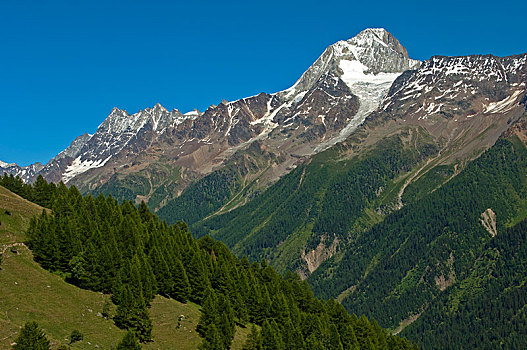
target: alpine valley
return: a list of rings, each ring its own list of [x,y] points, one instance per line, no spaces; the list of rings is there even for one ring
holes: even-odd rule
[[[384,29],[366,29],[353,38],[330,45],[290,89],[274,93],[264,93],[230,102],[224,100],[202,112],[169,111],[159,104],[132,114],[115,107],[93,135],[85,134],[76,138],[68,148],[44,165],[37,163],[26,167],[0,162],[0,171],[20,177],[27,183],[35,183],[40,175],[47,181],[76,187],[82,194],[109,195],[121,202],[146,203],[149,209],[169,224],[185,221],[195,238],[209,236],[226,244],[235,255],[259,262],[265,259],[277,272],[297,271],[312,287],[317,298],[338,300],[349,312],[374,318],[380,326],[405,337],[425,349],[495,348],[508,349],[527,348],[527,90],[527,54],[505,57],[478,55],[455,57],[435,56],[423,62],[411,59],[399,41]]]

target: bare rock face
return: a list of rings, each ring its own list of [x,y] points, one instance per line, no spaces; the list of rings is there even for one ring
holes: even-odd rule
[[[435,56],[424,62],[418,69],[407,71],[395,80],[378,110],[368,116],[367,124],[374,125],[384,120],[392,120],[404,125],[418,125],[424,128],[446,148],[454,151],[451,160],[459,158],[472,158],[491,145],[516,121],[524,115],[527,80],[527,54],[507,57],[498,57],[490,55],[480,55],[456,57]]]

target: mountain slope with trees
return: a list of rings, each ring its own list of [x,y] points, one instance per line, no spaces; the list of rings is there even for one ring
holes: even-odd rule
[[[308,278],[318,296],[338,297],[346,308],[374,315],[383,326],[399,330],[417,319],[417,323],[404,333],[427,348],[486,347],[492,348],[498,342],[504,342],[510,349],[526,340],[520,335],[524,319],[525,300],[516,296],[521,291],[527,272],[521,262],[526,236],[523,228],[527,213],[527,178],[527,147],[514,135],[500,140],[479,158],[468,165],[461,173],[433,192],[393,213],[351,242],[347,250],[339,260],[330,259]],[[476,337],[462,337],[454,343],[455,334],[460,334],[477,328],[482,330]],[[505,335],[506,324],[520,333]],[[425,178],[413,186],[427,186]],[[493,316],[493,312],[499,312],[499,317]]]
[[[63,277],[45,270],[35,262],[32,253],[24,244],[31,217],[42,214],[43,208],[28,201],[0,186],[0,244],[2,255],[0,262],[0,327],[2,335],[0,342],[0,349],[9,349],[11,344],[20,333],[20,328],[27,321],[36,321],[43,330],[50,341],[52,349],[69,343],[71,333],[77,329],[83,334],[83,340],[69,345],[73,349],[85,349],[97,345],[104,350],[116,346],[124,335],[124,331],[115,326],[112,318],[115,314],[116,306],[110,301],[110,295],[101,294],[79,288],[64,281]],[[152,331],[153,341],[142,345],[143,349],[169,349],[174,348],[191,350],[198,348],[202,338],[194,331],[200,318],[200,307],[192,302],[184,304],[158,295],[151,304],[149,311],[153,326]],[[245,341],[248,330],[237,326],[232,349],[241,349]],[[179,321],[179,315],[185,316]]]
[[[27,244],[33,252],[36,261],[46,269],[63,274],[66,280],[83,288],[111,294],[117,306],[113,320],[118,327],[132,331],[142,342],[152,341],[152,324],[149,307],[157,294],[185,303],[189,300],[201,304],[202,312],[196,331],[203,337],[202,349],[224,349],[231,348],[236,325],[257,324],[262,331],[253,331],[253,340],[262,342],[264,349],[287,349],[310,348],[330,349],[339,348],[352,349],[370,344],[375,348],[414,348],[405,340],[388,334],[374,322],[348,314],[341,305],[331,300],[326,302],[314,298],[309,285],[292,272],[283,277],[265,262],[252,264],[245,258],[239,259],[230,253],[225,245],[207,237],[197,240],[191,236],[186,225],[180,222],[169,227],[150,212],[144,203],[137,208],[130,202],[120,203],[111,197],[83,197],[75,187],[68,188],[60,183],[55,187],[51,202],[52,213],[43,212],[40,217],[32,219],[27,234]],[[4,177],[2,183],[9,187],[13,177]]]

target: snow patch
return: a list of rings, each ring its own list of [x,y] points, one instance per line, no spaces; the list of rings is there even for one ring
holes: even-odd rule
[[[517,90],[510,96],[500,101],[496,102],[492,102],[485,106],[483,112],[486,113],[497,113],[504,112],[508,111],[514,107],[517,98],[521,93],[523,91]]]
[[[389,73],[367,74],[368,67],[358,61],[341,60],[339,66],[344,73],[340,78],[353,90],[355,84],[360,83],[375,84],[379,85],[390,84],[390,86],[393,82],[401,73]]]
[[[340,131],[339,135],[329,140],[322,143],[315,148],[315,152],[319,152],[324,150],[339,142],[343,141],[361,124],[362,124],[368,115],[378,108],[382,100],[386,95],[393,82],[402,73],[389,73],[367,74],[368,67],[357,61],[341,60],[339,66],[343,73],[341,79],[350,88],[351,92],[359,98],[359,108],[357,112],[345,127]]]
[[[2,161],[0,161],[0,167],[4,168],[16,166],[16,163],[6,163]]]
[[[90,169],[104,166],[112,156],[110,156],[103,160],[87,160],[81,161],[81,156],[77,157],[72,163],[71,165],[67,167],[62,177],[63,182],[66,183],[74,177],[80,174],[85,172]]]
[[[187,117],[198,117],[202,114],[199,111],[195,110],[182,114]]]

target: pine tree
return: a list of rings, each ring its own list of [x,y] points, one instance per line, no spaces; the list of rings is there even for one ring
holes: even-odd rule
[[[224,346],[218,331],[215,325],[213,324],[212,324],[209,329],[208,333],[207,333],[199,347],[200,350],[221,350],[226,349]]]
[[[283,345],[278,327],[274,321],[268,322],[266,319],[263,323],[261,332],[262,344],[262,350],[283,350]]]
[[[224,347],[228,349],[230,346],[234,337],[235,331],[234,312],[231,306],[229,299],[223,295],[220,294],[218,298],[218,305],[217,310],[221,310],[220,314],[218,327],[218,331],[221,335]]]
[[[133,332],[129,331],[128,331],[120,342],[115,349],[116,350],[140,350],[141,346],[138,341]]]
[[[337,327],[333,324],[332,323],[329,327],[329,331],[328,348],[336,350],[343,350],[343,347],[340,336],[338,332]]]
[[[357,350],[361,347],[359,347],[359,343],[356,336],[354,331],[351,325],[348,324],[343,326],[340,332],[341,339],[344,349],[345,350]]]
[[[129,286],[124,286],[116,299],[118,299],[118,305],[114,321],[117,326],[124,329],[132,330],[141,342],[151,341],[152,323],[146,305],[143,298],[142,293],[136,296],[133,295]]]
[[[305,341],[306,345],[306,349],[315,350],[324,350],[324,347],[320,339],[316,334],[313,333],[309,335]]]
[[[216,297],[214,291],[210,290],[204,300],[201,310],[201,316],[196,329],[200,336],[204,338],[211,332],[211,326],[216,324],[219,314],[216,308]]]
[[[190,290],[190,286],[188,278],[184,267],[181,261],[176,258],[173,270],[173,275],[174,285],[173,290],[170,296],[183,303],[187,302],[189,297]]]
[[[301,332],[294,326],[292,322],[288,318],[282,325],[283,329],[282,331],[284,343],[284,349],[288,350],[305,349],[305,344]]]
[[[154,246],[151,252],[150,258],[152,262],[153,270],[157,284],[157,288],[159,293],[164,296],[169,297],[172,293],[174,289],[174,280],[171,273],[168,265],[158,246]]]
[[[364,314],[358,320],[355,327],[357,339],[361,348],[370,349],[377,349],[377,339],[374,332],[373,328],[371,324],[368,320]]]
[[[283,324],[290,317],[288,312],[287,303],[284,295],[281,291],[275,295],[271,303],[270,310],[270,317],[274,319],[278,324]]]
[[[19,335],[15,340],[16,345],[12,345],[14,350],[46,350],[50,349],[50,344],[43,331],[39,328],[37,323],[33,321],[28,321],[30,322],[26,322]]]
[[[191,293],[190,291],[189,299],[194,302],[199,303],[203,300],[206,290],[210,288],[210,282],[203,264],[201,260],[199,251],[196,251],[192,256],[187,272]]]

